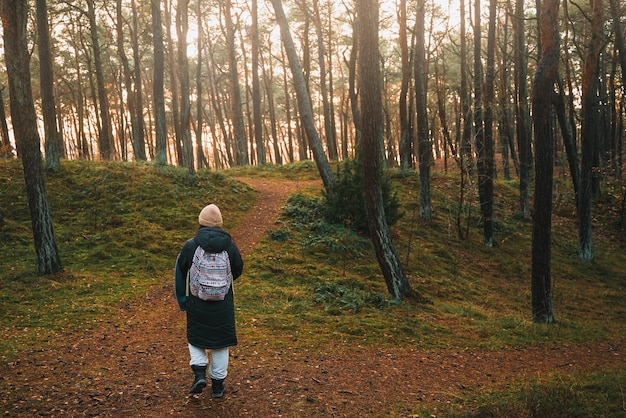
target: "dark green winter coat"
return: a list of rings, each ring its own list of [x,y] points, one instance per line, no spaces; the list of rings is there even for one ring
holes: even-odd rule
[[[175,273],[175,294],[180,309],[187,312],[187,339],[189,343],[199,348],[216,349],[237,345],[237,338],[236,333],[233,285],[223,301],[204,301],[192,295],[186,296],[186,288],[187,272],[189,271],[196,248],[201,245],[205,251],[214,253],[226,250],[229,256],[234,281],[243,273],[243,262],[240,252],[228,233],[221,228],[201,226],[194,237],[186,242],[176,260]]]

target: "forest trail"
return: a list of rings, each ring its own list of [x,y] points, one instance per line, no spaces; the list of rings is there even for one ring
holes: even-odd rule
[[[252,342],[240,341],[240,345],[232,349],[225,398],[213,400],[208,389],[201,395],[189,395],[187,391],[192,381],[184,332],[184,313],[179,311],[172,294],[172,286],[169,281],[137,303],[121,307],[115,320],[101,322],[88,334],[73,332],[49,337],[43,349],[27,350],[15,362],[0,364],[1,412],[6,417],[57,416],[128,417],[322,417],[388,415],[410,416],[411,411],[404,411],[402,405],[409,399],[433,408],[464,398],[470,398],[480,391],[489,391],[554,372],[599,372],[624,368],[626,339],[610,342],[516,348],[505,350],[464,349],[424,350],[419,347],[387,349],[349,345],[341,342],[304,351],[273,343],[270,335],[266,341]],[[257,204],[243,222],[231,232],[245,257],[273,225],[290,192],[317,183],[242,178],[259,192]]]

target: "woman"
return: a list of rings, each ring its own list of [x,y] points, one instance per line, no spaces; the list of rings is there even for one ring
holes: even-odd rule
[[[218,398],[224,395],[224,380],[227,375],[229,356],[229,347],[237,345],[233,288],[232,282],[222,300],[204,300],[199,292],[194,292],[195,286],[188,281],[196,280],[194,276],[190,279],[189,272],[197,270],[200,254],[216,254],[224,251],[230,263],[230,271],[233,280],[237,279],[243,272],[243,261],[239,250],[233,241],[229,233],[222,229],[223,222],[221,213],[217,205],[211,204],[202,209],[198,218],[200,226],[195,235],[185,243],[176,260],[175,273],[175,295],[181,311],[186,311],[187,323],[187,337],[190,356],[190,365],[194,373],[194,380],[189,393],[200,393],[207,384],[206,373],[209,363],[206,350],[211,350],[211,358],[209,373],[212,383],[212,396]],[[191,266],[196,262],[195,270]]]

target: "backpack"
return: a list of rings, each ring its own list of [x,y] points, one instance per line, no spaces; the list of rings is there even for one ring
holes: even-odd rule
[[[209,301],[220,301],[224,299],[229,290],[233,280],[229,256],[226,250],[218,253],[213,253],[205,251],[201,246],[198,246],[195,251],[190,269],[188,273],[188,284],[192,295],[196,296],[202,300]]]

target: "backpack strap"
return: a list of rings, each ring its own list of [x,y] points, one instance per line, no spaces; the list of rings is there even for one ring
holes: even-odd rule
[[[186,276],[186,289],[185,296],[188,297],[189,297],[190,293],[190,270],[188,270]]]
[[[190,267],[187,271],[186,278],[186,289],[185,296],[188,297],[190,296],[190,274],[191,264]],[[194,238],[194,241],[196,244],[197,245],[195,250],[194,251],[194,257],[195,255],[195,251],[197,251],[200,246]],[[192,265],[193,263],[193,257],[192,259]]]

